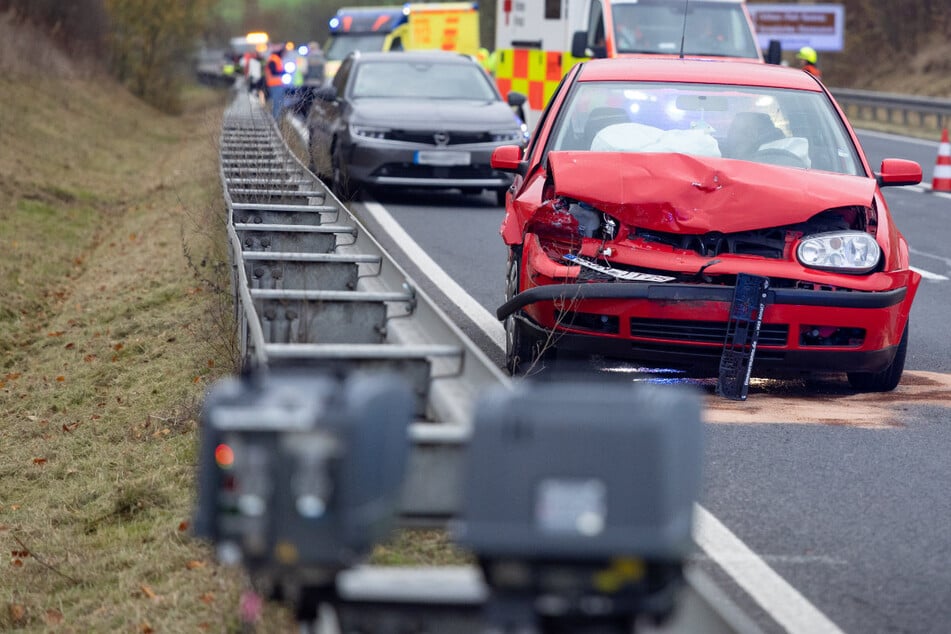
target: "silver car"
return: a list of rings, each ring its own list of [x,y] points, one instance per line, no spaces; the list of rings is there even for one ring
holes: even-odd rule
[[[512,92],[504,102],[491,78],[471,56],[441,51],[352,53],[344,60],[332,83],[317,90],[308,118],[310,164],[312,171],[330,184],[339,198],[351,198],[360,188],[459,188],[465,193],[495,192],[501,205],[513,176],[490,167],[491,152],[498,146],[527,143],[527,127],[514,111],[526,101],[524,95]]]

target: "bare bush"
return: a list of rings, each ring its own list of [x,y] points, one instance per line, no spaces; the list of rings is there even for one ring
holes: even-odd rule
[[[206,22],[212,14],[215,0],[104,0],[111,24],[109,41],[112,54],[112,66],[117,77],[128,86],[133,93],[163,111],[176,112],[180,111],[179,89],[188,69],[182,65],[190,58],[195,38],[205,30]]]

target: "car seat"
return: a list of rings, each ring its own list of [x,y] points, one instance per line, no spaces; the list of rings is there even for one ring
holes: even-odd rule
[[[759,112],[741,112],[736,114],[724,140],[723,155],[729,158],[748,160],[754,155],[761,145],[784,138],[784,134],[776,127],[768,114]]]
[[[582,139],[582,149],[590,149],[595,136],[603,129],[611,125],[630,122],[631,118],[625,109],[616,107],[599,107],[592,110],[585,124]]]
[[[811,167],[822,170],[835,171],[836,164],[835,157],[835,148],[821,141],[825,136],[820,128],[812,126],[809,114],[801,111],[789,111],[788,116],[791,131],[794,136],[806,138],[809,144],[809,155]]]

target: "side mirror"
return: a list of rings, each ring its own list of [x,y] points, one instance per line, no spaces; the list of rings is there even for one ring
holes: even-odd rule
[[[879,173],[875,174],[877,182],[880,187],[889,186],[898,186],[915,185],[920,183],[922,179],[922,168],[917,162],[905,159],[887,158],[882,161]]]
[[[490,159],[491,168],[506,172],[517,173],[521,175],[525,174],[527,165],[522,159],[522,147],[515,145],[508,145],[495,148]]]
[[[527,101],[527,95],[514,91],[508,93],[507,100],[508,105],[510,106],[515,114],[523,125],[527,123],[524,106]]]
[[[607,51],[605,46],[597,46],[589,47],[587,43],[587,33],[584,31],[575,31],[572,37],[572,42],[571,53],[573,57],[580,58],[603,58],[607,56]]]
[[[523,106],[527,99],[526,95],[515,91],[510,91],[507,96],[507,102],[509,106],[514,107],[519,107]]]

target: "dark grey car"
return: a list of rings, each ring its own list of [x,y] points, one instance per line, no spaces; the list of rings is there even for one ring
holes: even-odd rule
[[[331,84],[318,90],[307,120],[311,169],[331,186],[340,198],[349,198],[361,187],[458,188],[467,193],[496,191],[501,205],[512,175],[491,169],[490,158],[495,146],[526,143],[528,129],[512,110],[524,103],[524,96],[513,92],[506,103],[483,68],[470,56],[440,51],[417,52],[352,53],[342,63]]]

